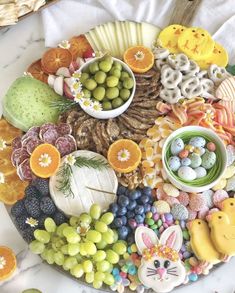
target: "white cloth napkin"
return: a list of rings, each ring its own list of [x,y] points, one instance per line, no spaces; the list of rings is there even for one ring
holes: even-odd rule
[[[45,35],[45,43],[47,47],[56,46],[62,40],[67,39],[72,36],[84,33],[95,26],[108,21],[119,20],[125,20],[144,21],[163,27],[167,25],[175,4],[175,0],[62,0],[43,11],[42,16]],[[214,36],[215,40],[219,42],[225,46],[229,53],[231,63],[235,63],[235,43],[232,36],[235,29],[235,0],[203,0],[192,23],[195,26],[199,26],[205,28]]]

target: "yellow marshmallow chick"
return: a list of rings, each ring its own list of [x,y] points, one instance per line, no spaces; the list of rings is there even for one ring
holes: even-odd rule
[[[191,239],[190,237],[190,242],[192,249],[196,256],[199,260],[208,262],[214,264],[219,263],[220,261],[220,255],[218,251],[215,248],[210,237],[210,231],[207,223],[204,221],[200,219],[197,219],[190,221],[187,225],[189,232]]]
[[[228,198],[224,200],[220,205],[221,210],[227,214],[229,218],[231,225],[234,225],[235,227],[235,198]]]
[[[167,27],[160,32],[157,43],[162,47],[167,49],[172,53],[179,53],[180,51],[178,47],[178,39],[181,34],[186,28],[186,27],[176,24],[174,24]]]
[[[197,62],[201,69],[208,69],[209,66],[213,64],[215,64],[221,67],[226,67],[228,63],[228,54],[226,50],[223,46],[216,42],[213,50],[210,56],[207,58],[206,59],[197,61]]]
[[[230,224],[230,222],[229,218],[227,214],[221,211],[217,212],[215,212],[207,216],[207,219],[209,223],[209,227],[211,228],[211,238],[216,250],[225,255],[230,256],[234,256],[235,254],[235,226]]]
[[[184,53],[190,58],[196,61],[204,59],[211,55],[212,52],[214,48],[214,41],[210,35],[206,30],[200,28],[194,27],[184,30],[179,37],[178,42],[178,46],[180,50]]]

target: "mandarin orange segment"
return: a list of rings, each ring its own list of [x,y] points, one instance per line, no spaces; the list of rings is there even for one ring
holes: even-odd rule
[[[35,78],[43,82],[47,83],[48,79],[48,74],[43,71],[41,63],[41,59],[38,60],[34,62],[28,67],[27,72],[28,72]]]
[[[152,52],[149,48],[142,46],[135,46],[127,49],[124,54],[123,58],[126,64],[131,68],[133,72],[139,73],[143,73],[146,72],[153,67],[154,61],[154,56]]]
[[[16,268],[16,258],[14,252],[9,248],[4,246],[0,246],[0,281],[2,281],[10,277],[14,272]]]
[[[72,37],[69,41],[70,45],[69,51],[71,52],[73,59],[74,60],[75,60],[79,57],[84,57],[83,54],[89,50],[91,50],[93,51],[91,46],[85,36],[86,35],[78,35],[80,36],[76,36]]]
[[[50,144],[45,143],[38,146],[33,152],[30,158],[30,166],[33,173],[37,176],[43,178],[48,178],[54,174],[55,174],[58,169],[60,165],[60,154],[56,147]]]
[[[42,68],[49,74],[53,74],[61,67],[69,67],[72,61],[72,56],[71,52],[67,49],[59,48],[54,48],[47,50],[43,55],[41,61]]]
[[[140,162],[141,158],[141,151],[138,145],[134,142],[130,140],[126,139],[120,139],[115,142],[109,147],[108,154],[108,160],[112,168],[116,171],[122,173],[128,173],[136,169],[138,166]]]
[[[22,131],[16,128],[10,124],[4,119],[2,119],[4,118],[0,119],[0,152],[1,150],[1,144],[2,140],[6,142],[7,144],[11,144],[12,140],[16,137],[21,135],[22,133]]]

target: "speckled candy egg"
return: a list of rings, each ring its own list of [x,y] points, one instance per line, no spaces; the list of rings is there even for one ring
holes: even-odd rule
[[[184,149],[184,143],[182,139],[180,138],[178,138],[172,141],[170,149],[172,154],[175,155],[176,155],[181,151]]]
[[[196,173],[197,178],[202,178],[206,176],[207,174],[207,172],[205,168],[200,166],[194,169],[194,170]]]
[[[173,156],[169,158],[168,162],[169,168],[173,171],[177,171],[181,165],[180,158],[176,156]]]
[[[191,181],[195,179],[196,179],[196,173],[191,167],[185,166],[183,166],[178,169],[178,176],[182,179],[186,181]]]
[[[183,158],[181,161],[181,165],[184,166],[189,166],[191,164],[191,160],[188,158]]]
[[[205,208],[206,207],[207,207],[205,198],[204,198],[202,194],[191,194],[189,204],[190,209],[197,212]]]
[[[189,157],[191,161],[190,167],[195,168],[199,167],[201,165],[202,161],[202,160],[199,154],[193,153],[189,155]]]
[[[206,140],[202,137],[194,137],[190,139],[189,144],[194,146],[195,147],[204,147],[206,144]]]
[[[172,214],[174,219],[177,220],[187,220],[189,215],[187,208],[184,205],[180,204],[174,204],[171,209],[171,214]]]
[[[213,152],[206,151],[204,155],[202,157],[202,165],[201,163],[202,167],[204,167],[206,169],[211,169],[214,165],[216,161],[216,154]]]

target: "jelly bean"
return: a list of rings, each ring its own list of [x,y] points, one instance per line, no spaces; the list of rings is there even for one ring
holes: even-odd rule
[[[182,235],[183,233],[183,237],[185,240],[189,240],[190,238],[189,234],[187,230],[183,230]]]
[[[189,280],[193,282],[197,281],[198,279],[198,275],[194,273],[190,273],[192,274],[189,274]]]

